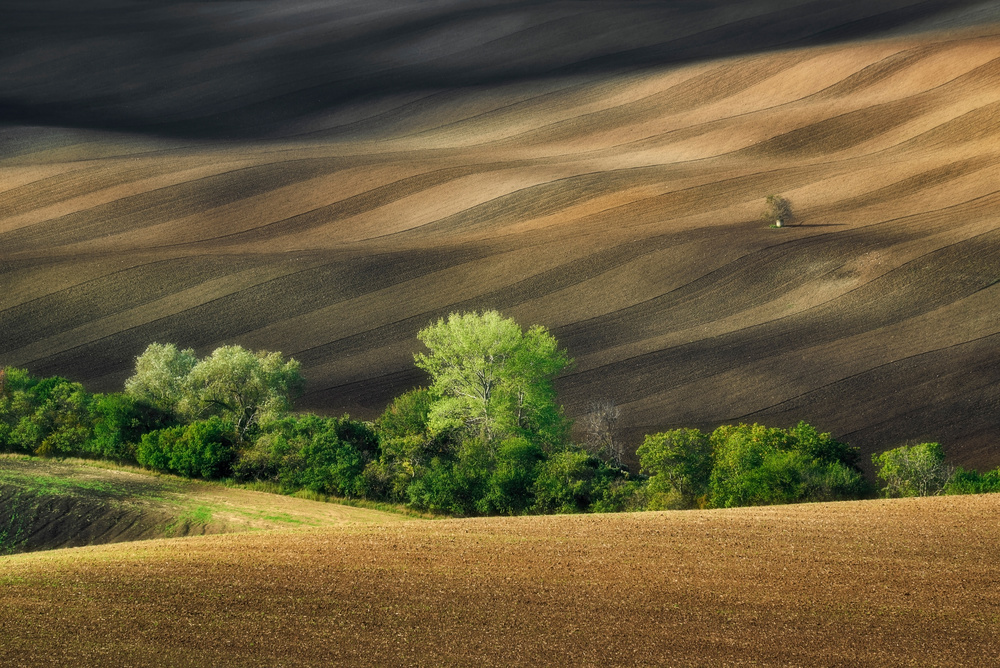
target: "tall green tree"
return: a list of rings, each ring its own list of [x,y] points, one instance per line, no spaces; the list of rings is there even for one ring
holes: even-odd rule
[[[709,494],[709,482],[712,469],[712,446],[709,436],[696,429],[681,428],[646,436],[637,451],[642,473],[649,475],[650,510],[669,509],[695,506],[699,498]]]
[[[195,419],[217,416],[233,424],[237,440],[245,441],[250,433],[269,421],[279,418],[290,409],[292,400],[300,391],[303,383],[299,363],[295,360],[285,360],[281,353],[261,351],[254,353],[239,346],[223,346],[193,366],[186,378],[184,397],[179,406],[181,412]]]
[[[571,361],[546,328],[536,325],[525,331],[513,320],[491,310],[480,313],[451,314],[447,319],[440,319],[417,334],[430,352],[415,355],[416,365],[430,374],[432,382],[429,389],[433,400],[429,412],[428,425],[432,433],[458,431],[479,438],[492,449],[501,439],[522,435],[550,449],[564,442],[568,431],[568,424],[556,399],[553,382],[556,376],[570,365]]]
[[[254,353],[239,346],[222,346],[200,361],[191,350],[179,350],[172,344],[153,343],[136,360],[136,372],[125,384],[127,394],[140,401],[175,414],[187,421],[217,417],[231,424],[237,442],[244,443],[253,432],[269,421],[279,418],[290,409],[292,400],[301,390],[303,383],[299,363],[292,359],[286,361],[280,353],[262,351]]]
[[[142,402],[166,412],[175,413],[180,403],[185,397],[187,377],[198,361],[192,349],[179,350],[174,344],[151,343],[136,359],[135,374],[125,381],[125,393]]]

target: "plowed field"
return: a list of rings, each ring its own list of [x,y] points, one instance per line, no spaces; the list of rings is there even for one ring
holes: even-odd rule
[[[206,20],[187,30],[185,9],[166,3],[157,16],[130,2],[40,15],[30,2],[11,15],[12,47],[0,49],[3,129],[0,180],[0,362],[89,382],[97,390],[119,389],[137,355],[151,342],[174,342],[204,354],[225,343],[280,351],[301,360],[309,384],[299,408],[371,418],[396,394],[426,381],[411,365],[418,329],[450,311],[489,308],[550,328],[578,363],[558,386],[570,416],[580,416],[594,399],[618,402],[633,443],[655,429],[746,420],[788,426],[803,418],[870,452],[914,440],[940,440],[957,465],[1000,466],[1000,189],[1000,31],[993,3],[880,0],[865,2],[456,2],[375,4],[341,11],[305,3],[198,3]],[[798,212],[800,225],[774,230],[756,219],[770,193],[785,194]]]
[[[0,558],[0,663],[7,665],[263,665],[537,665],[1000,666],[1000,495],[855,502],[714,511],[405,522],[247,535],[212,536],[82,548]]]

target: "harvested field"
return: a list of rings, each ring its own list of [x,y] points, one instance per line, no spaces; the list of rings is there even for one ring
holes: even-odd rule
[[[1000,494],[709,511],[404,522],[257,534],[188,538],[0,557],[0,628],[6,665],[275,665],[708,665],[997,666],[1000,653]]]
[[[909,440],[940,440],[954,463],[982,468],[1000,466],[1000,261],[1000,16],[991,3],[878,0],[874,2],[508,3],[384,3],[327,14],[316,3],[286,3],[267,15],[244,3],[212,3],[213,29],[185,32],[186,11],[167,3],[156,15],[129,1],[106,25],[103,3],[42,21],[28,2],[12,18],[20,55],[0,49],[0,122],[0,362],[86,382],[95,390],[119,390],[136,356],[151,342],[173,342],[205,354],[223,343],[278,350],[301,361],[309,384],[300,409],[372,418],[397,394],[426,381],[411,365],[418,329],[453,310],[492,308],[549,327],[578,363],[558,388],[570,416],[579,416],[598,398],[618,402],[633,444],[655,429],[746,420],[788,426],[803,418],[871,453]],[[774,231],[756,219],[771,192],[790,198],[802,224]],[[157,50],[126,37],[128,25],[142,25],[169,43],[178,30],[191,51]],[[102,44],[92,59],[70,57]]]
[[[353,522],[377,522],[384,524],[402,520],[406,516],[372,510],[317,502],[145,472],[139,469],[117,469],[88,462],[58,462],[0,454],[0,555],[51,549],[172,537],[338,525]]]

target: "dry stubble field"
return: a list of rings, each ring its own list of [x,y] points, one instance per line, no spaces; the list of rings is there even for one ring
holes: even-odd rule
[[[708,511],[426,521],[175,539],[73,549],[0,558],[0,640],[3,665],[470,665],[587,665],[606,664],[844,666],[1000,666],[1000,495],[987,495]]]

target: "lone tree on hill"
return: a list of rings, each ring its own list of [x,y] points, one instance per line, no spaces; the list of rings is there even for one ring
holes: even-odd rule
[[[491,310],[480,313],[452,314],[421,330],[417,335],[430,352],[415,354],[415,364],[430,374],[432,381],[429,389],[432,397],[428,420],[431,433],[462,431],[479,438],[491,449],[502,439],[519,436],[538,442],[544,447],[557,445],[565,440],[568,424],[555,400],[554,378],[572,363],[546,328],[536,325],[525,331],[512,319]]]
[[[764,211],[761,216],[764,221],[775,227],[782,227],[795,221],[795,217],[790,204],[789,200],[780,195],[773,194],[766,197],[766,206]]]

